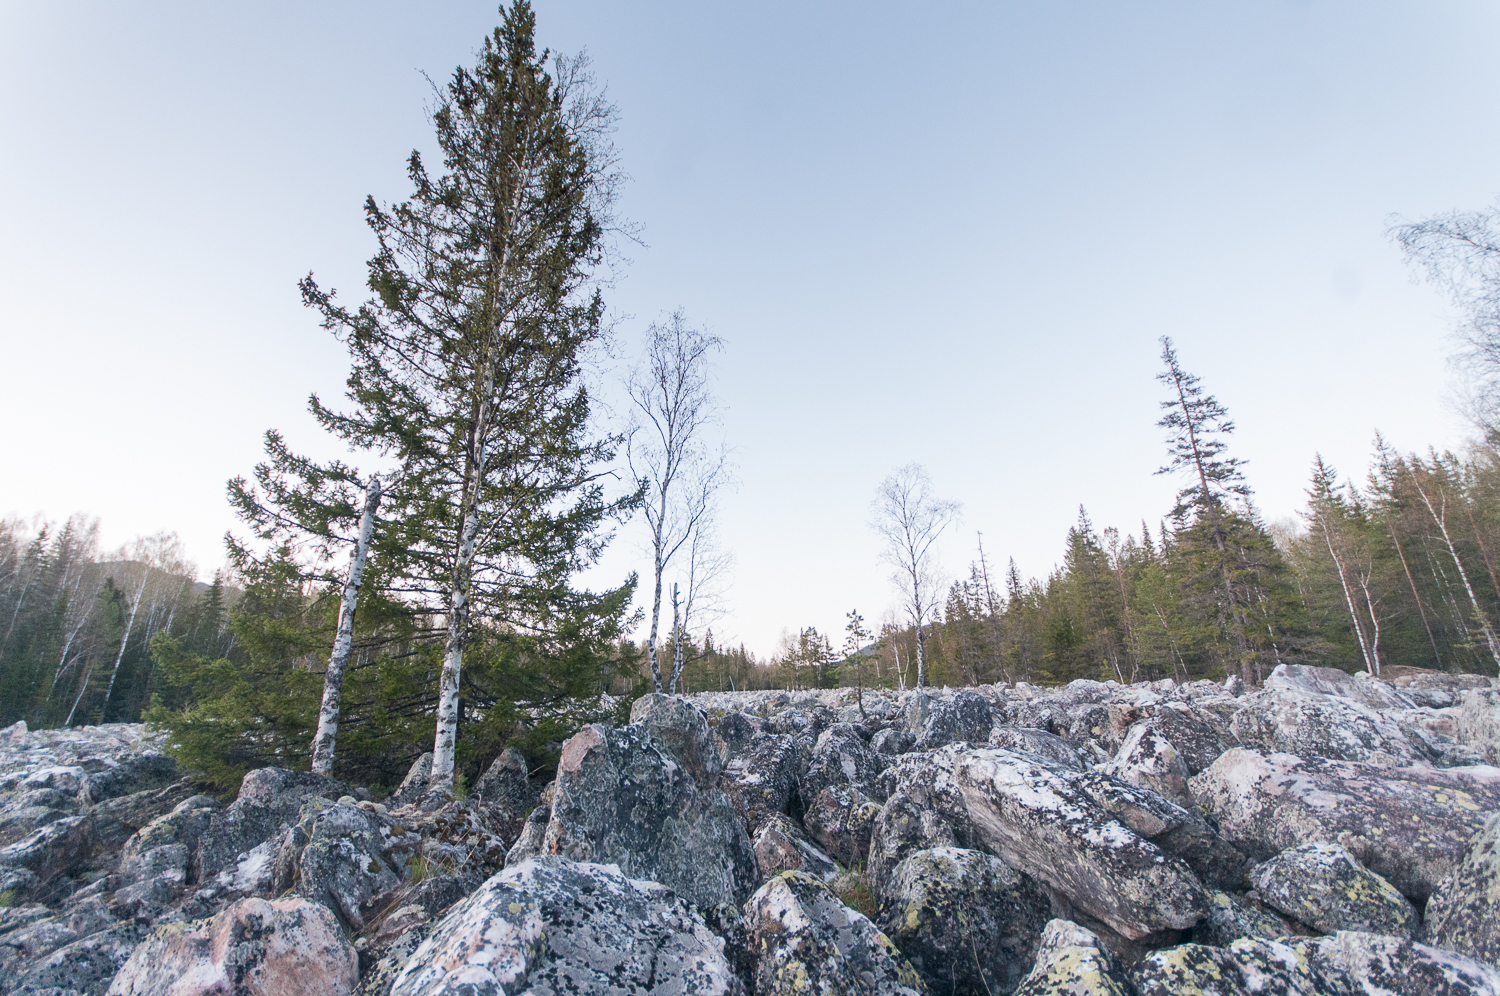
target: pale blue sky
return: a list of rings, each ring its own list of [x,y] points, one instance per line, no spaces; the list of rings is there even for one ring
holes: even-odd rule
[[[539,0],[540,40],[559,52],[587,48],[619,109],[625,214],[642,225],[645,242],[609,296],[627,353],[648,320],[677,307],[730,341],[718,374],[743,486],[724,503],[723,540],[739,559],[725,634],[769,654],[781,629],[812,624],[838,635],[850,607],[876,621],[892,602],[865,519],[876,483],[913,459],[967,509],[942,555],[961,574],[980,530],[997,569],[1013,554],[1026,575],[1050,571],[1081,502],[1098,526],[1157,522],[1176,484],[1150,474],[1160,463],[1156,338],[1165,333],[1240,425],[1233,443],[1268,518],[1294,513],[1316,449],[1344,472],[1363,475],[1374,428],[1405,449],[1461,443],[1464,426],[1445,409],[1448,308],[1429,288],[1412,284],[1384,233],[1387,217],[1485,205],[1498,193],[1500,9],[1489,3],[672,4]],[[99,514],[109,541],[175,528],[206,574],[222,560],[225,478],[250,471],[268,426],[308,451],[330,452],[303,411],[310,390],[337,398],[346,367],[340,349],[300,305],[294,282],[308,270],[357,301],[371,244],[360,211],[364,196],[403,197],[405,155],[428,144],[426,72],[440,82],[475,49],[496,15],[483,3],[2,3],[0,21],[0,356],[0,513]],[[627,535],[605,565],[610,577],[646,563]]]

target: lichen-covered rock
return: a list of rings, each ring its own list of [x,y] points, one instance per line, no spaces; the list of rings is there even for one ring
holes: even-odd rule
[[[1266,860],[1283,850],[1315,839],[1336,842],[1347,848],[1362,865],[1387,879],[1415,904],[1423,904],[1441,881],[1459,865],[1471,839],[1481,830],[1488,814],[1500,810],[1500,769],[1482,766],[1441,769],[1423,767],[1395,768],[1234,748],[1191,781],[1190,789],[1195,805],[1216,822],[1221,836],[1254,860]]]
[[[501,996],[522,993],[583,993],[612,996],[646,992],[668,996],[741,996],[743,989],[724,954],[723,941],[710,932],[700,915],[660,884],[626,878],[617,867],[546,858],[525,861],[494,876],[432,927],[391,987],[391,996]]]
[[[1253,869],[1252,880],[1263,901],[1285,914],[1324,933],[1350,929],[1411,938],[1420,924],[1418,913],[1408,900],[1384,878],[1363,867],[1344,846],[1324,841],[1317,841],[1288,849]]]
[[[1194,944],[1188,944],[1152,952],[1132,972],[1139,996],[1176,996],[1192,993],[1215,996],[1354,996],[1341,973],[1319,970],[1294,948],[1281,942],[1259,939],[1240,939],[1223,948]]]
[[[1053,919],[1044,926],[1034,967],[1018,987],[1015,996],[1131,996],[1132,992],[1128,975],[1114,955],[1102,945],[1093,932],[1069,920]]]
[[[1440,885],[1427,904],[1424,915],[1424,940],[1437,947],[1458,952],[1492,964],[1500,964],[1500,813],[1490,817],[1483,830],[1473,838],[1458,868]]]
[[[63,817],[44,826],[17,842],[0,849],[0,866],[26,869],[43,882],[57,877],[70,875],[82,869],[94,856],[102,844],[92,819],[88,815]]]
[[[823,882],[812,876],[790,871],[779,873],[762,886],[745,905],[748,947],[752,961],[755,996],[799,996],[811,992],[823,996],[916,996],[927,991],[918,974],[888,939],[866,917],[844,905]]]
[[[873,828],[882,807],[849,783],[839,783],[824,788],[808,802],[802,823],[811,837],[836,860],[848,867],[864,864],[867,860]]]
[[[93,820],[102,840],[106,846],[112,848],[121,846],[135,833],[154,820],[168,813],[195,794],[195,786],[192,778],[186,777],[163,787],[146,789],[134,793],[112,797],[89,807],[88,814]]]
[[[289,885],[295,893],[327,907],[355,932],[365,927],[364,909],[374,898],[395,889],[403,878],[387,853],[388,830],[375,814],[350,803],[327,804],[325,800],[315,799],[304,805],[302,820],[284,834],[277,856],[278,893]]]
[[[1076,750],[1063,738],[1044,730],[1021,727],[997,726],[992,729],[987,746],[1011,750],[1019,753],[1035,755],[1055,764],[1074,770],[1083,770],[1084,766]]]
[[[1205,886],[1222,889],[1238,889],[1244,886],[1249,868],[1245,855],[1222,839],[1196,811],[1175,804],[1148,788],[1131,785],[1113,778],[1103,768],[1076,775],[1068,773],[1066,778],[1098,807],[1168,855],[1183,860]]]
[[[470,796],[484,803],[492,812],[504,831],[503,835],[507,841],[514,842],[526,817],[539,801],[542,786],[532,784],[525,756],[513,748],[507,748],[492,763],[476,782]]]
[[[1341,977],[1351,996],[1492,996],[1500,992],[1500,970],[1460,954],[1435,948],[1403,938],[1352,931],[1341,931],[1331,936],[1298,940],[1290,945],[1309,963],[1312,970],[1332,978]]]
[[[770,815],[787,812],[804,764],[795,739],[790,735],[762,733],[755,736],[743,750],[731,758],[721,783],[731,795],[749,831],[754,832]]]
[[[1050,906],[1045,889],[991,855],[968,849],[940,848],[916,852],[898,864],[889,877],[876,923],[917,970],[933,992],[969,996],[1012,992],[1032,967]]]
[[[722,770],[722,758],[714,744],[707,718],[695,705],[681,697],[650,693],[633,702],[630,717],[630,725],[641,727],[697,778],[711,777]]]
[[[795,870],[815,876],[826,882],[837,876],[840,870],[835,860],[812,842],[798,823],[785,815],[775,814],[763,822],[754,839],[753,846],[760,874],[764,878],[785,870]]]
[[[390,808],[398,808],[416,803],[425,792],[431,772],[433,756],[430,751],[419,756],[410,766],[400,785],[384,802]]]
[[[729,799],[717,788],[701,784],[640,726],[615,730],[598,724],[586,726],[565,744],[559,763],[554,800],[543,846],[545,852],[581,861],[618,864],[626,875],[660,882],[701,906],[744,901],[759,879],[751,842]]]
[[[78,793],[79,801],[90,806],[114,798],[165,786],[176,778],[177,766],[173,759],[157,751],[147,751],[132,756],[102,771],[85,775]]]
[[[910,731],[895,727],[880,730],[873,734],[870,743],[871,749],[884,756],[891,757],[905,753],[913,748],[916,738]]]
[[[284,825],[298,821],[303,803],[309,798],[321,797],[331,801],[350,794],[350,787],[341,782],[309,773],[276,768],[250,770],[244,777],[236,800],[224,809],[211,814],[208,827],[199,835],[196,865],[201,880],[206,880],[239,863],[250,850],[280,835]]]
[[[1207,914],[1207,905],[1199,879],[1182,860],[1170,856],[1100,808],[1067,777],[1066,769],[1051,769],[1031,757],[1001,750],[988,749],[965,752],[955,760],[953,778],[980,842],[1008,864],[1058,889],[1080,910],[1128,938],[1138,939],[1166,930],[1188,929]]]
[[[1222,891],[1209,892],[1209,914],[1193,929],[1192,940],[1198,944],[1226,947],[1237,939],[1246,938],[1276,939],[1294,935],[1298,932],[1278,915],[1264,909],[1247,899]]]
[[[867,794],[885,766],[883,758],[869,746],[859,728],[850,724],[839,723],[831,726],[819,735],[809,764],[798,780],[799,795],[805,803],[813,799],[824,789],[833,786],[848,785]]]
[[[1169,739],[1162,735],[1151,722],[1145,721],[1136,724],[1127,732],[1114,758],[1099,769],[1111,776],[1132,785],[1150,789],[1180,806],[1190,805],[1187,793],[1189,773],[1185,763]]]
[[[295,896],[269,901],[258,898],[243,899],[207,921],[169,924],[160,928],[138,946],[108,988],[110,996],[283,996],[348,996],[358,979],[358,958],[333,914],[323,906]]]
[[[18,964],[10,981],[12,993],[30,995],[73,993],[89,996],[102,996],[136,949],[147,930],[133,921],[127,921],[59,947],[29,964]]]
[[[1230,725],[1240,744],[1301,756],[1367,762],[1390,766],[1408,766],[1432,760],[1420,738],[1414,738],[1389,717],[1346,697],[1302,693],[1290,690],[1267,690],[1246,697]]]
[[[1153,727],[1169,740],[1186,766],[1190,775],[1195,775],[1210,766],[1227,747],[1225,736],[1228,732],[1227,723],[1223,725],[1222,734],[1219,726],[1194,709],[1191,703],[1182,701],[1168,701],[1160,704],[1151,714],[1150,721]]]
[[[903,788],[897,791],[888,798],[872,827],[866,867],[867,877],[877,894],[884,895],[885,884],[891,872],[906,858],[916,852],[935,848],[961,846],[969,840],[960,841],[951,823],[927,801]]]
[[[959,742],[983,744],[988,740],[993,722],[993,709],[988,699],[969,689],[961,689],[950,699],[939,698],[919,692],[908,705],[908,728],[917,737],[916,748],[922,750],[930,750],[950,743]]]
[[[1290,692],[1296,694],[1330,696],[1351,700],[1369,709],[1386,710],[1411,708],[1415,703],[1408,692],[1390,683],[1357,678],[1341,670],[1307,665],[1279,664],[1264,681],[1265,690]]]

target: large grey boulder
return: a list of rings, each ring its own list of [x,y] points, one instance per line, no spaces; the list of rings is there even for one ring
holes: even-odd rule
[[[858,727],[851,724],[838,723],[830,726],[819,735],[808,766],[798,779],[798,792],[805,804],[814,799],[825,788],[848,785],[868,795],[886,765],[882,756],[872,749]]]
[[[199,835],[195,864],[200,880],[208,880],[228,868],[239,865],[253,848],[279,837],[284,826],[298,820],[303,803],[314,796],[332,801],[351,793],[347,784],[314,774],[277,768],[263,768],[248,772],[243,778],[237,798],[227,807],[210,815],[208,827]]]
[[[1329,937],[1302,939],[1289,944],[1312,970],[1330,978],[1341,978],[1349,996],[1492,996],[1500,992],[1500,970],[1460,954],[1435,948],[1403,938],[1353,931],[1341,931]],[[1318,991],[1343,996],[1337,989],[1331,988]]]
[[[1016,990],[1016,996],[1134,996],[1126,969],[1092,931],[1069,920],[1054,919],[1045,924],[1034,966]]]
[[[790,870],[773,876],[745,904],[747,942],[753,968],[753,990],[756,996],[800,996],[810,992],[826,996],[916,996],[927,991],[919,976],[886,936],[861,914],[843,904],[820,879]]]
[[[27,869],[44,881],[59,876],[65,876],[83,869],[103,845],[92,820],[88,815],[64,817],[43,826],[15,843],[0,849],[0,866]]]
[[[956,848],[940,848],[916,852],[898,864],[888,879],[876,923],[915,968],[934,993],[975,996],[1012,992],[1031,969],[1051,906],[1044,888],[986,852]]]
[[[1163,931],[1189,929],[1207,914],[1207,903],[1200,881],[1186,863],[1165,853],[1099,807],[1060,769],[1053,769],[1028,756],[1002,750],[985,749],[961,753],[953,763],[953,780],[980,843],[1007,863],[1061,891],[1080,910],[1134,941]]]
[[[1437,947],[1452,950],[1492,964],[1500,964],[1500,898],[1500,813],[1490,817],[1482,831],[1473,838],[1460,864],[1432,895],[1425,909],[1424,940]]]
[[[762,879],[784,870],[795,870],[815,876],[826,882],[840,875],[840,868],[833,858],[811,841],[800,824],[783,814],[774,814],[763,823],[754,838],[753,847]]]
[[[98,772],[85,775],[78,793],[79,801],[90,806],[109,799],[163,787],[176,779],[177,765],[173,759],[158,751],[147,751],[127,757],[117,764]]]
[[[802,821],[810,836],[828,853],[847,867],[862,865],[867,861],[874,824],[883,808],[850,783],[839,783],[824,788],[807,803]]]
[[[1209,894],[1209,914],[1192,931],[1192,940],[1197,944],[1225,947],[1242,938],[1276,939],[1298,934],[1294,928],[1277,914],[1269,911],[1258,903],[1228,892],[1214,891]]]
[[[583,993],[612,996],[649,992],[663,996],[742,996],[743,988],[724,953],[724,941],[711,933],[700,915],[661,884],[627,878],[617,867],[546,858],[527,860],[492,877],[433,926],[391,986],[391,996],[502,996],[523,993]]]
[[[1335,968],[1315,967],[1292,946],[1279,941],[1255,938],[1237,940],[1225,947],[1186,944],[1150,953],[1132,971],[1138,996],[1177,996],[1191,993],[1218,996],[1356,996],[1357,990],[1350,990],[1343,972]]]
[[[1222,729],[1206,717],[1213,713],[1195,711],[1191,703],[1179,700],[1163,702],[1151,712],[1150,721],[1153,727],[1170,742],[1186,766],[1190,775],[1194,775],[1210,766],[1228,746],[1225,739],[1229,732],[1227,722]]]
[[[1320,839],[1346,847],[1362,865],[1387,879],[1415,904],[1423,904],[1442,880],[1460,864],[1470,841],[1483,827],[1487,814],[1500,809],[1500,769],[1481,766],[1465,768],[1395,768],[1234,748],[1191,781],[1190,789],[1195,805],[1216,822],[1221,836],[1256,861],[1267,860],[1284,849]]]
[[[1185,762],[1169,739],[1160,733],[1150,721],[1143,721],[1131,727],[1123,739],[1113,759],[1098,769],[1126,783],[1151,790],[1180,806],[1188,806],[1187,785],[1190,774]]]
[[[1407,766],[1432,760],[1422,739],[1410,735],[1390,717],[1349,698],[1287,690],[1268,690],[1246,697],[1230,725],[1240,744],[1302,756],[1368,762],[1389,766]]]
[[[1347,849],[1335,843],[1317,841],[1288,849],[1253,870],[1252,880],[1262,900],[1294,919],[1326,934],[1341,930],[1355,930],[1412,938],[1421,921],[1412,904],[1387,880],[1363,867]]]
[[[1393,684],[1382,681],[1358,678],[1341,670],[1308,665],[1280,664],[1265,678],[1264,689],[1271,691],[1284,691],[1296,694],[1329,696],[1348,699],[1368,708],[1379,710],[1390,710],[1410,708],[1416,704],[1408,692]]]
[[[748,830],[754,833],[768,816],[787,812],[805,764],[794,737],[782,734],[761,733],[754,736],[746,746],[729,760],[725,774],[720,783],[730,795]]]
[[[387,852],[388,830],[376,814],[349,802],[330,804],[317,798],[305,804],[301,821],[284,834],[276,857],[278,894],[290,887],[294,893],[330,908],[354,932],[365,927],[365,907],[377,897],[394,890],[402,881],[402,871]]]
[[[160,928],[136,948],[109,987],[109,996],[185,996],[211,993],[226,996],[348,996],[358,980],[358,957],[334,916],[325,907],[296,896],[269,901],[255,897],[241,900],[209,920],[192,923],[172,923]]]
[[[932,805],[930,799],[922,797],[917,791],[909,792],[903,787],[888,798],[872,826],[866,868],[867,878],[878,894],[884,895],[886,882],[892,872],[901,862],[914,853],[935,848],[960,846],[971,842],[967,835],[961,841],[952,823]]]
[[[1044,730],[1021,727],[996,726],[992,730],[987,742],[988,746],[1011,750],[1019,753],[1036,755],[1054,764],[1075,770],[1083,770],[1084,765],[1077,752],[1067,740]]]
[[[661,745],[681,764],[699,778],[716,775],[722,768],[723,760],[715,744],[705,715],[695,706],[684,698],[651,693],[638,699],[631,705],[630,724],[641,728]]]
[[[16,965],[14,973],[8,981],[14,994],[59,996],[76,993],[85,996],[102,996],[132,956],[147,930],[133,919],[109,927],[62,946],[30,963]]]
[[[532,784],[525,756],[513,748],[506,748],[490,765],[474,784],[471,797],[484,803],[494,814],[506,832],[504,836],[512,842],[517,838],[522,823],[539,801],[542,786]]]
[[[712,783],[701,782],[641,727],[614,729],[595,724],[585,727],[565,744],[558,766],[554,798],[543,844],[543,852],[581,861],[618,864],[626,876],[661,882],[700,907],[745,900],[759,879],[752,843],[727,796]]]

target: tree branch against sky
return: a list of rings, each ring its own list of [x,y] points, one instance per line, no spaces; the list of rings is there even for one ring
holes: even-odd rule
[[[891,581],[898,591],[905,613],[916,632],[917,646],[915,684],[918,689],[925,685],[925,627],[931,619],[941,597],[942,579],[935,558],[934,546],[943,532],[960,515],[961,502],[936,497],[929,475],[919,464],[911,463],[900,468],[881,483],[872,506],[871,526],[883,540],[881,560],[892,568]]]

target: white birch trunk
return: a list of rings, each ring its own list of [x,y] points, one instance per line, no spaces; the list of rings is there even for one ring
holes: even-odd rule
[[[1413,472],[1413,479],[1419,494],[1442,533],[1451,556],[1458,571],[1476,616],[1480,623],[1498,670],[1500,670],[1500,644],[1487,618],[1479,604],[1446,526],[1446,494],[1441,496],[1441,514],[1433,504]]]
[[[1380,677],[1380,667],[1378,653],[1378,647],[1380,636],[1380,624],[1373,600],[1368,585],[1369,574],[1357,574],[1358,581],[1363,592],[1370,616],[1372,627],[1372,636],[1370,652],[1370,658],[1372,665],[1371,674],[1376,677]]]
[[[381,495],[379,477],[372,475],[359,525],[359,530],[340,604],[336,635],[327,669],[317,732],[313,741],[311,769],[313,773],[331,777],[336,744],[344,676],[352,644],[352,630],[361,582]]]
[[[149,578],[150,568],[149,564],[144,564],[142,568],[142,576],[140,584],[137,588],[130,615],[125,627],[120,648],[112,670],[107,692],[101,711],[101,721],[112,697],[112,693],[138,610],[143,597]]]
[[[1325,542],[1336,567],[1354,630],[1357,637],[1366,668],[1372,675],[1378,673],[1371,659],[1371,653],[1359,617],[1343,565],[1332,542],[1326,519],[1320,516],[1320,524],[1325,537]]]
[[[672,593],[672,600],[674,617],[673,626],[673,659],[669,690],[669,694],[676,694],[685,663],[684,634],[684,627],[681,612],[678,584],[674,583]]]

